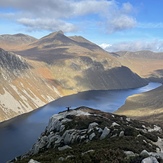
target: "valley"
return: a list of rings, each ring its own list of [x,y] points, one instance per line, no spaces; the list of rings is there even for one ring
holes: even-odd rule
[[[31,149],[32,146],[38,138],[41,132],[43,132],[47,125],[50,117],[54,114],[58,114],[60,112],[67,110],[66,106],[71,106],[70,109],[72,110],[75,108],[82,106],[86,106],[92,108],[98,109],[104,112],[109,113],[114,113],[118,108],[124,104],[127,97],[131,95],[152,90],[160,86],[162,84],[155,83],[151,83],[144,87],[134,89],[118,90],[101,90],[81,92],[76,94],[71,95],[62,97],[50,103],[45,106],[28,113],[22,115],[11,119],[7,121],[0,123],[0,153],[4,156],[0,158],[0,162],[5,162],[6,160],[10,160],[16,156],[24,154]],[[8,150],[8,146],[10,146],[10,150]],[[15,150],[15,146],[17,147]]]
[[[107,112],[112,112],[116,110],[115,114],[124,115],[136,119],[145,121],[162,126],[162,120],[163,116],[162,111],[162,97],[163,91],[161,86],[156,89],[140,94],[136,94],[145,91],[133,91],[143,89],[150,81],[162,83],[163,74],[162,73],[162,53],[156,53],[145,51],[135,53],[127,52],[108,53],[97,45],[80,36],[66,37],[62,31],[58,31],[50,34],[40,39],[36,39],[30,36],[21,34],[11,35],[4,35],[0,37],[0,57],[0,71],[1,75],[0,92],[0,121],[2,125],[1,131],[3,132],[1,140],[3,140],[3,135],[5,131],[10,132],[7,128],[13,127],[18,130],[18,139],[24,143],[24,138],[31,139],[31,145],[24,144],[23,149],[19,146],[17,151],[10,156],[20,155],[19,150],[23,152],[25,148],[27,151],[34,142],[38,135],[43,129],[49,118],[53,113],[61,111],[67,106],[78,107],[84,105],[95,108],[96,107]],[[101,96],[102,97],[92,97],[89,91],[101,91]],[[38,129],[32,128],[22,135],[23,127],[28,128],[32,123]],[[23,126],[16,125],[17,121],[17,116],[25,121],[20,121]],[[81,98],[81,102],[74,98],[76,93]],[[5,152],[6,144],[1,142],[4,146],[1,153]],[[135,95],[128,98],[124,105],[125,98],[135,93]],[[44,105],[43,114],[38,110]],[[66,102],[59,102],[61,98],[65,98]],[[111,91],[109,94],[102,91]],[[87,96],[91,104],[87,102]],[[49,112],[46,116],[44,111]],[[91,97],[96,100],[93,102]],[[40,121],[41,116],[43,125]],[[116,100],[113,102],[114,96]],[[111,103],[104,102],[105,100]],[[55,107],[55,102],[58,103]],[[128,94],[127,91],[132,92]],[[31,136],[28,135],[32,132]],[[7,154],[6,158],[9,158]]]
[[[1,115],[0,122],[33,110],[61,97],[79,92],[91,90],[111,90],[135,88],[147,85],[147,81],[131,71],[130,69],[122,65],[116,58],[105,51],[97,45],[80,36],[66,37],[61,30],[50,34],[40,39],[34,39],[33,37],[21,34],[13,35],[1,36],[0,47],[3,47],[5,43],[5,50],[1,49],[0,54],[1,71],[0,110]],[[12,104],[7,102],[12,100]],[[21,46],[15,46],[15,44],[19,45]],[[9,52],[6,50],[13,50]],[[3,36],[6,39],[2,39]]]

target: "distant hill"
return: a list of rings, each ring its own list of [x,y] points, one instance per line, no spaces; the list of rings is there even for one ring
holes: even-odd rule
[[[149,79],[151,81],[155,81],[162,82],[163,80],[163,54],[162,52],[158,53],[153,52],[149,51],[140,51],[134,52],[122,51],[118,51],[120,52],[112,53],[112,55],[116,57],[121,64],[128,67],[133,71],[135,72],[142,77],[145,78]]]
[[[163,161],[163,133],[161,127],[143,122],[133,120],[124,116],[120,116],[104,112],[83,106],[76,109],[59,113],[54,115],[50,118],[49,123],[45,130],[42,133],[39,138],[33,146],[31,150],[26,154],[15,158],[15,162],[13,159],[11,162],[22,163],[31,161],[46,162],[58,162],[56,163],[64,162],[69,163],[73,162],[84,163],[100,162],[121,163],[126,163],[147,162],[145,161],[152,162]]]
[[[24,34],[18,33],[20,34],[8,35],[10,34],[0,35],[0,48],[4,49],[8,51],[12,51],[18,49],[16,50],[21,49],[26,47],[26,45],[27,45],[37,40],[37,39],[31,36],[29,36]]]
[[[160,87],[156,89],[148,92],[147,92],[131,96],[128,98],[127,99],[124,105],[115,112],[116,114],[123,115],[140,120],[144,120],[145,121],[159,124],[163,126],[163,86]]]

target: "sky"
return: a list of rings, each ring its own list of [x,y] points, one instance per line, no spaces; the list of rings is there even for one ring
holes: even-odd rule
[[[123,50],[128,51],[150,50],[157,52],[163,51],[163,8],[162,10],[163,0],[0,0],[0,35],[5,34],[11,34],[22,33],[30,35],[37,38],[40,38],[52,32],[62,30],[66,36],[80,35],[93,42],[110,52]]]

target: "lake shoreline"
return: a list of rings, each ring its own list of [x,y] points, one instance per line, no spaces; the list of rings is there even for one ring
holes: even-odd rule
[[[76,108],[79,106],[85,106],[93,108],[107,112],[114,112],[115,108],[119,108],[120,105],[122,105],[126,98],[132,94],[140,92],[145,92],[154,89],[162,84],[158,83],[151,83],[147,85],[147,86],[135,89],[107,91],[105,90],[95,91],[97,90],[91,91],[82,92],[72,95],[63,97],[56,100],[40,108],[28,113],[13,118],[5,122],[0,123],[0,152],[3,157],[4,158],[0,158],[0,162],[2,163],[15,157],[21,155],[25,153],[30,149],[37,139],[42,131],[43,131],[48,124],[49,119],[52,115],[67,109],[66,106],[71,106],[71,109]],[[10,150],[7,148],[10,147]]]

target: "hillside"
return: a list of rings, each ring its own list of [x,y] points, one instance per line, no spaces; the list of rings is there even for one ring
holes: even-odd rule
[[[140,94],[135,95],[128,97],[124,105],[115,112],[116,114],[123,115],[140,120],[144,120],[145,121],[160,124],[162,127],[163,125],[163,90],[163,86],[160,87],[154,90]]]
[[[58,31],[50,34],[42,38],[37,40],[29,36],[19,34],[10,36],[11,37],[11,41],[14,48],[11,53],[1,49],[0,53],[1,83],[0,97],[1,107],[1,117],[0,121],[6,120],[22,113],[28,112],[62,96],[73,94],[79,92],[91,90],[107,90],[124,89],[140,87],[146,85],[147,81],[143,79],[126,67],[121,65],[117,59],[93,43],[80,36],[68,37],[64,35],[62,31]],[[6,41],[5,46],[7,49],[11,48],[9,41]],[[23,47],[20,42],[23,37],[26,41],[22,41]],[[7,102],[12,100],[12,104]],[[13,41],[15,37],[16,38],[15,42]]]
[[[85,163],[100,162],[125,163],[148,162],[163,162],[163,135],[161,127],[143,122],[132,120],[124,116],[120,116],[85,107],[84,106],[73,110],[61,112],[61,113],[53,115],[50,119],[48,125],[30,151],[26,154],[18,157],[11,161],[12,162],[22,163],[27,162],[31,162],[35,160],[39,162],[44,162],[48,163],[55,162],[57,163],[62,162],[70,163],[71,162]]]
[[[162,104],[163,98],[163,87],[160,87],[155,90],[140,94],[132,96],[128,98],[127,98],[126,102],[121,108],[116,111],[116,114],[120,114],[124,115],[141,120],[144,120],[150,122],[158,123],[163,126],[162,118],[163,120],[163,102]],[[146,78],[150,81],[158,82],[163,83],[163,53],[156,53],[149,51],[128,52],[127,51],[121,52],[113,53],[111,54],[114,56],[124,65],[127,66],[133,71],[137,73],[142,77]]]
[[[37,40],[37,39],[31,36],[29,36],[24,34],[18,33],[20,34],[8,35],[10,34],[0,35],[0,48],[4,49],[8,51],[12,51],[18,49],[16,50],[24,48],[29,44]]]
[[[49,65],[48,66],[53,76],[51,80],[61,84],[65,90],[64,91],[67,95],[67,93],[91,90],[108,89],[123,89],[137,87],[144,85],[147,83],[146,81],[141,79],[138,75],[134,74],[127,68],[122,66],[117,60],[117,59],[102,49],[98,46],[92,43],[84,38],[80,36],[68,37],[64,35],[60,30],[59,32],[55,32],[48,35],[38,40],[34,43],[30,44],[30,48],[22,51],[17,51],[18,54],[28,59],[37,61],[44,62],[45,66]],[[122,73],[126,75],[123,77]]]
[[[54,86],[50,85],[46,80],[41,78],[35,74],[33,72],[33,68],[28,61],[17,55],[13,53],[7,52],[2,49],[0,49],[0,122],[11,118],[16,116],[33,110],[46,104],[59,97],[61,95],[55,90],[57,90]]]
[[[139,75],[144,78],[148,78],[151,81],[155,81],[162,82],[163,80],[163,54],[162,52],[158,53],[153,52],[149,51],[141,51],[133,52],[123,51],[119,51],[121,52],[112,53],[112,55],[116,57],[123,65],[129,67],[132,71],[137,73]]]

